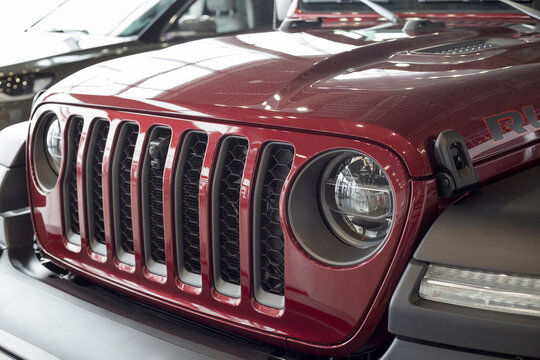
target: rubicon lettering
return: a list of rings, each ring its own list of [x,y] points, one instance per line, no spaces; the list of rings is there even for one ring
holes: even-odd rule
[[[496,141],[504,140],[504,134],[508,132],[512,131],[518,134],[525,134],[540,128],[540,123],[536,111],[532,105],[529,105],[522,108],[522,112],[515,110],[497,114],[483,118],[493,140]],[[531,127],[527,127],[527,121],[530,126]],[[523,115],[525,115],[526,122]]]

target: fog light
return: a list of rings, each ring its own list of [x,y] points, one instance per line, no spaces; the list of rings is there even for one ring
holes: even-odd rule
[[[423,299],[479,309],[540,317],[540,279],[526,276],[519,276],[475,270],[462,269],[443,266],[430,265],[420,285],[419,295]]]

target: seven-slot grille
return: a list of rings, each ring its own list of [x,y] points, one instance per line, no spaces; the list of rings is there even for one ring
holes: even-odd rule
[[[197,129],[184,129],[179,141],[172,146],[173,131],[170,127],[158,125],[141,134],[138,123],[128,121],[121,122],[113,131],[108,120],[94,119],[88,127],[84,182],[87,210],[86,226],[91,249],[102,256],[107,255],[105,243],[104,208],[110,200],[112,207],[111,236],[115,254],[120,262],[129,266],[135,266],[134,227],[142,228],[142,245],[144,266],[152,274],[164,277],[171,275],[167,269],[167,261],[174,258],[177,266],[175,275],[184,283],[198,287],[202,284],[199,233],[199,224],[206,215],[199,212],[199,192],[209,139],[208,134]],[[256,173],[256,188],[253,200],[254,210],[249,221],[259,224],[252,238],[254,253],[254,281],[258,300],[265,305],[278,308],[283,307],[284,285],[284,240],[279,218],[279,200],[283,185],[291,169],[294,152],[292,144],[271,142],[262,146],[260,160],[251,165]],[[241,187],[250,147],[249,140],[241,136],[224,134],[217,142],[211,166],[214,170],[210,180],[211,218],[210,222],[213,253],[211,258],[215,287],[221,294],[240,298],[240,217]],[[77,189],[76,156],[80,151],[83,120],[76,117],[67,127],[69,163],[64,181],[64,210],[67,219],[75,219],[66,223],[66,232],[72,229],[79,216],[76,199],[80,196]],[[172,207],[174,229],[166,229],[164,219],[166,206]],[[140,194],[140,217],[133,212],[132,197],[134,190]],[[103,196],[104,173],[110,173],[110,193],[108,199]],[[174,235],[174,250],[167,248],[165,237],[168,232]],[[164,200],[164,187],[171,183],[173,196]],[[166,184],[164,180],[166,168],[170,168],[172,180]],[[111,144],[109,161],[105,161],[106,143]],[[167,164],[172,151],[176,153],[172,166]],[[140,172],[137,183],[133,183],[133,175]],[[136,162],[138,146],[141,150],[140,161]]]

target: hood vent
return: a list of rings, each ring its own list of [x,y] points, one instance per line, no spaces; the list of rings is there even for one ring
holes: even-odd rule
[[[455,43],[439,46],[421,49],[416,51],[416,53],[426,54],[449,55],[458,55],[476,52],[488,49],[505,46],[518,44],[522,42],[512,39],[503,39],[498,38],[494,39],[477,39],[470,41]]]

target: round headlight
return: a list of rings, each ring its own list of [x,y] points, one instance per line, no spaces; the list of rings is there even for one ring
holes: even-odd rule
[[[45,133],[46,134],[45,145],[46,149],[45,149],[47,160],[53,171],[57,174],[59,173],[62,157],[62,153],[63,143],[60,122],[57,118],[53,118],[49,123]]]
[[[349,149],[335,149],[321,154],[307,163],[296,177],[291,189],[288,202],[288,211],[291,228],[299,245],[316,260],[332,266],[353,266],[369,259],[383,246],[391,231],[395,217],[394,189],[390,180],[381,166],[371,157],[358,151]]]
[[[359,153],[353,154],[349,153],[338,156],[329,162],[323,174],[321,185],[320,207],[326,221],[333,233],[342,241],[348,245],[358,248],[367,249],[379,246],[386,238],[391,228],[393,216],[393,202],[392,189],[389,181],[383,170],[372,158]]]

